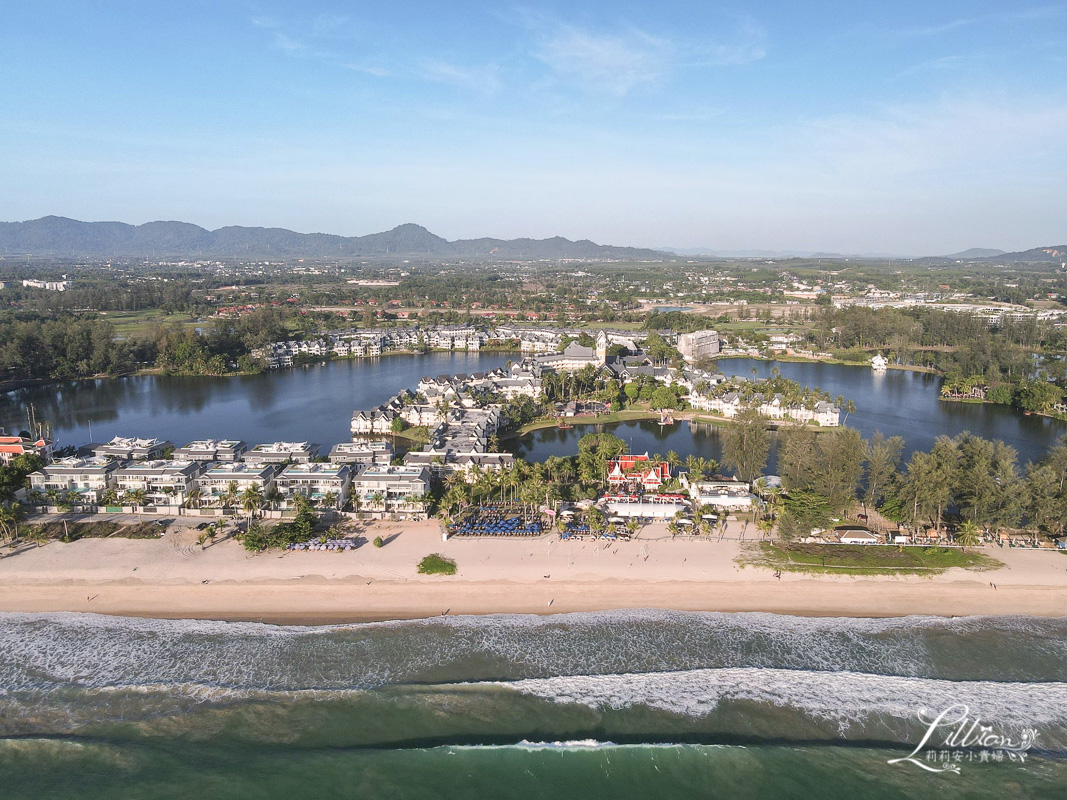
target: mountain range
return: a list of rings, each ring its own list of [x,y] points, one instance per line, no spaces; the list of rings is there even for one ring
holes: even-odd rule
[[[48,216],[24,222],[0,222],[0,255],[107,258],[156,258],[160,257],[269,259],[308,258],[375,258],[532,260],[551,259],[658,261],[694,256],[737,258],[907,258],[882,254],[851,255],[771,250],[719,251],[709,248],[642,248],[601,245],[588,240],[572,241],[562,237],[543,239],[510,239],[483,238],[448,241],[419,225],[407,223],[388,231],[355,237],[318,233],[304,234],[281,228],[229,226],[212,231],[187,222],[159,221],[136,225],[117,222],[85,222],[58,216]],[[1010,253],[988,248],[973,248],[931,260],[996,260],[1006,262],[1062,262],[1067,260],[1067,244]]]
[[[285,229],[231,226],[212,231],[187,222],[161,221],[135,225],[118,222],[85,222],[58,216],[49,216],[25,222],[0,222],[0,254],[63,257],[131,257],[234,258],[403,257],[448,259],[481,258],[525,260],[551,259],[656,260],[672,259],[673,255],[649,249],[600,245],[588,240],[573,241],[563,238],[506,240],[490,238],[449,241],[416,224],[403,224],[389,231],[354,237],[318,233],[304,234]]]

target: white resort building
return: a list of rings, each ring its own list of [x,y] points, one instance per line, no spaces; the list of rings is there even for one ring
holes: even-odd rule
[[[72,491],[81,495],[85,503],[93,505],[97,504],[112,482],[112,474],[119,465],[116,461],[102,456],[87,458],[74,457],[57,460],[29,476],[31,490],[46,493],[53,491],[62,494]]]
[[[211,462],[219,461],[224,462],[241,461],[249,446],[245,442],[236,440],[218,440],[209,439],[193,441],[173,451],[172,458],[176,460]]]
[[[423,466],[373,466],[365,469],[353,478],[351,491],[354,502],[358,500],[358,507],[363,510],[412,518],[425,518],[427,503],[422,499],[430,490],[430,472]]]
[[[251,486],[256,486],[264,496],[274,487],[274,479],[279,467],[273,464],[226,463],[214,465],[201,475],[198,481],[202,493],[201,502],[207,505],[220,505],[222,497],[228,493],[231,484],[235,484],[238,493],[243,492]]]
[[[115,470],[114,475],[116,489],[120,496],[128,492],[141,491],[146,495],[145,502],[141,505],[162,506],[178,506],[184,504],[189,489],[196,483],[196,479],[207,466],[204,462],[169,460],[134,461]]]
[[[173,442],[153,438],[149,439],[145,438],[121,437],[116,436],[109,443],[97,445],[93,448],[94,454],[101,457],[108,457],[119,460],[131,460],[160,459],[168,449],[173,449]]]
[[[355,441],[337,443],[330,451],[329,458],[332,463],[362,466],[377,465],[388,465],[393,457],[394,449],[388,441],[369,441],[359,440]]]
[[[304,442],[276,442],[256,445],[243,456],[245,461],[251,463],[306,463],[318,457],[319,444]]]
[[[304,495],[316,505],[322,505],[327,496],[333,496],[332,508],[342,508],[348,500],[351,474],[351,468],[345,464],[307,463],[288,465],[275,479],[275,485],[284,498],[284,507],[293,505],[296,495]]]

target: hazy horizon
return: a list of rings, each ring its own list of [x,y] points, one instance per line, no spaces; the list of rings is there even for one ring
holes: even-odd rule
[[[734,4],[727,10],[679,2],[510,5],[394,3],[387,8],[332,2],[301,4],[233,1],[161,8],[121,2],[101,7],[71,2],[8,8],[0,34],[0,60],[7,78],[0,144],[7,156],[0,165],[0,219],[16,221],[51,215],[132,223],[178,219],[212,229],[236,224],[359,236],[414,222],[448,239],[563,237],[621,246],[927,255],[949,254],[976,247],[1018,251],[1066,241],[1067,59],[1067,3],[901,2],[884,9],[843,2]]]

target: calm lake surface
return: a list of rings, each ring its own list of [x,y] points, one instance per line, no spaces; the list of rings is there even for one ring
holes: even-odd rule
[[[0,424],[13,431],[25,427],[25,407],[32,402],[40,419],[49,419],[61,445],[79,445],[120,435],[164,438],[181,445],[196,438],[239,438],[251,443],[279,440],[311,440],[327,448],[348,438],[352,410],[377,406],[403,387],[414,388],[421,376],[483,371],[504,365],[509,356],[504,353],[469,354],[461,353],[342,361],[251,376],[225,378],[144,376],[112,380],[76,381],[0,394]],[[1002,440],[1019,450],[1021,463],[1039,458],[1067,428],[1065,423],[1036,416],[1029,417],[1006,407],[942,402],[938,398],[940,379],[927,374],[897,371],[878,374],[867,368],[825,364],[776,362],[784,377],[854,400],[858,409],[846,421],[868,438],[876,431],[905,437],[907,451],[929,448],[938,434],[955,435],[966,430],[987,438]],[[603,426],[630,443],[632,450],[721,458],[718,430],[710,425],[683,423],[665,428],[648,421]],[[582,426],[568,430],[542,429],[512,443],[517,454],[532,460],[575,454],[578,439],[598,426]],[[775,362],[729,358],[718,363],[725,374],[749,376],[753,366],[765,378]]]
[[[368,409],[379,405],[404,387],[415,388],[421,376],[478,372],[505,365],[508,354],[435,353],[422,356],[396,355],[375,359],[343,360],[256,375],[220,378],[196,376],[141,376],[111,380],[76,381],[0,394],[0,424],[13,431],[25,428],[25,407],[32,402],[39,419],[50,421],[61,446],[107,441],[115,435],[163,438],[181,445],[198,438],[234,438],[253,444],[279,440],[316,442],[328,450],[333,444],[350,439],[350,420],[354,409]]]
[[[914,450],[929,450],[938,434],[953,436],[965,431],[990,439],[1000,439],[1018,450],[1021,463],[1041,458],[1057,438],[1067,433],[1067,423],[1038,416],[1027,416],[1008,407],[940,401],[941,378],[930,374],[893,370],[878,374],[869,368],[807,362],[772,362],[740,358],[719,360],[718,364],[726,375],[750,377],[753,366],[759,377],[769,377],[772,366],[777,366],[784,377],[854,400],[858,411],[848,416],[846,424],[859,430],[866,439],[878,431],[887,436],[900,435],[905,439],[905,459]],[[522,437],[515,452],[531,461],[576,453],[577,439],[594,429],[605,429],[630,443],[632,452],[678,452],[683,458],[691,454],[721,460],[719,429],[707,424],[681,422],[671,427],[661,427],[653,420],[602,426],[581,426],[567,430],[543,429]],[[772,439],[770,467],[773,472],[776,462]]]

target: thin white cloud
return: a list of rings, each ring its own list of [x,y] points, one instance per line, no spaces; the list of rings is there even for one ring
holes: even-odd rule
[[[305,43],[287,34],[277,31],[272,31],[272,43],[274,47],[288,54],[294,54],[307,51],[308,47]]]
[[[706,35],[693,34],[671,37],[657,35],[631,25],[621,24],[606,30],[602,27],[581,26],[526,9],[517,13],[518,24],[527,30],[532,39],[529,49],[530,55],[549,69],[552,83],[575,86],[588,92],[621,97],[641,87],[660,83],[681,69],[715,66],[744,65],[764,58],[767,53],[767,37],[765,29],[753,19],[746,17],[735,20]]]
[[[586,89],[622,97],[638,85],[653,83],[662,76],[673,58],[673,47],[668,41],[634,30],[625,35],[596,34],[569,26],[560,26],[535,45],[534,56],[548,67],[557,77],[571,81]]]
[[[502,83],[495,65],[490,65],[483,67],[469,67],[457,65],[443,60],[431,59],[423,62],[417,75],[423,79],[446,84],[488,95],[494,94],[501,89]]]
[[[699,46],[695,47],[694,60],[698,62],[702,61],[702,50],[706,48],[709,56],[708,61],[714,65],[744,65],[763,59],[767,54],[767,34],[763,26],[750,19],[744,19],[729,41],[714,42],[703,47]]]
[[[349,63],[343,64],[347,69],[380,78],[391,77],[394,75],[390,70],[383,67],[362,65]]]
[[[989,24],[1004,24],[1016,22],[1039,22],[1067,17],[1067,6],[1057,5],[1020,9],[1011,11],[968,17],[963,17],[932,24],[907,27],[894,31],[897,35],[922,38],[938,36],[978,25]]]

